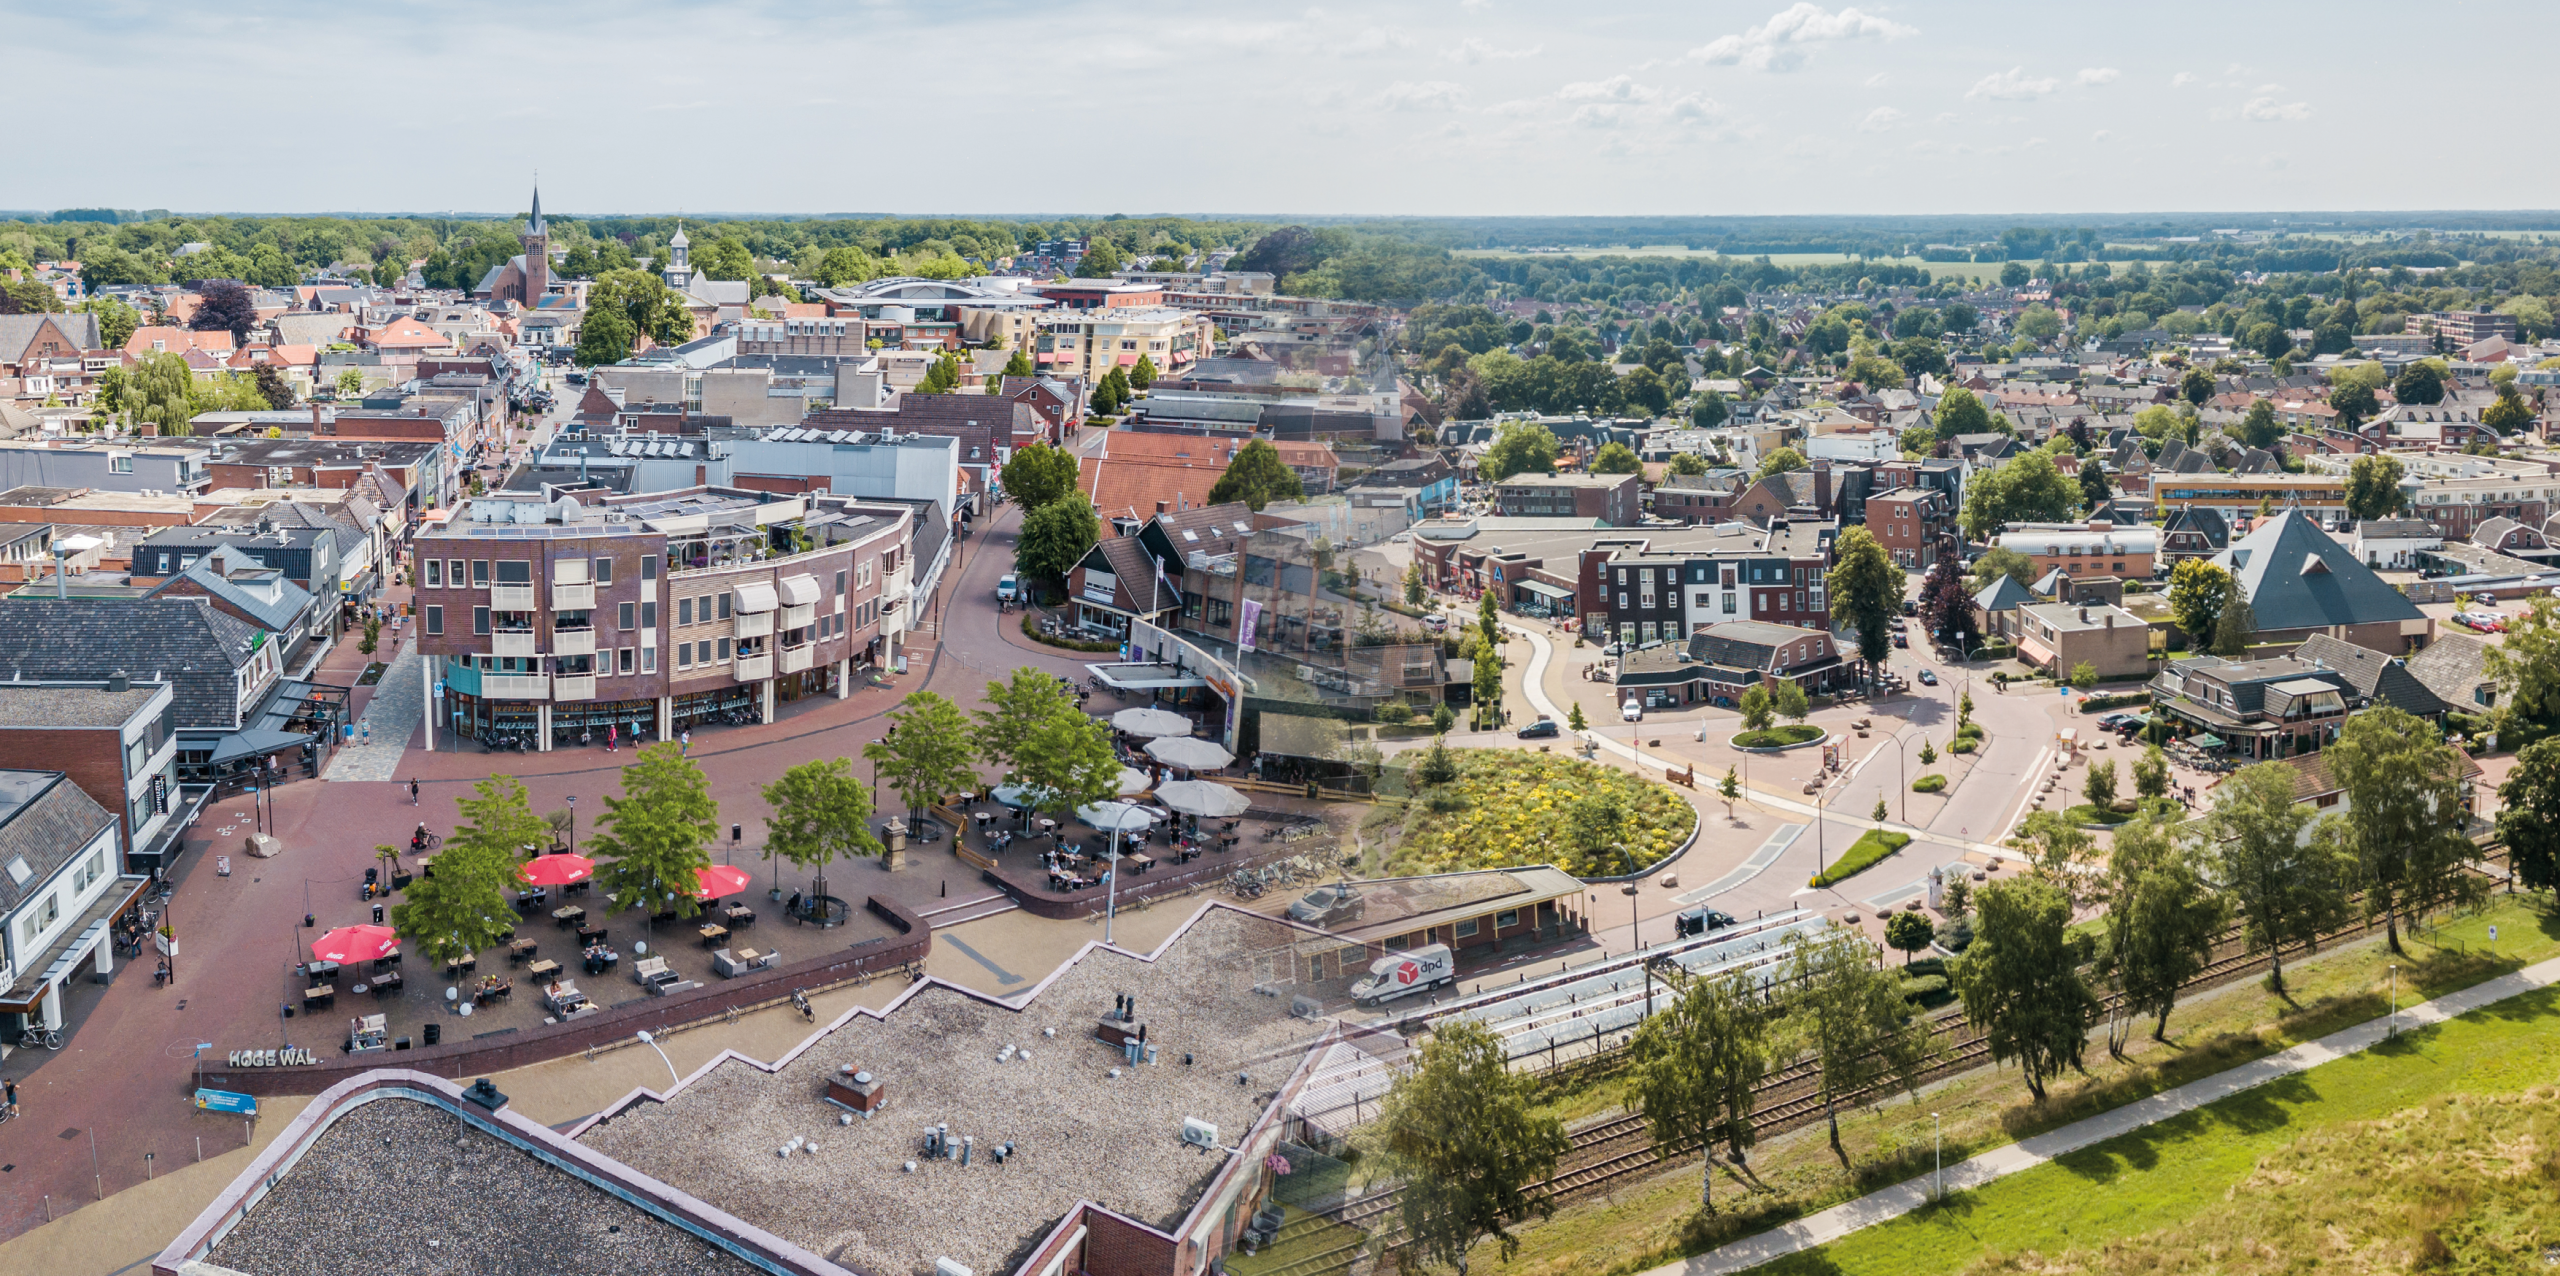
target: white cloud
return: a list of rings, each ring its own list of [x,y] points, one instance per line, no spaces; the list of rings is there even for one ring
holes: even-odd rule
[[[2113,135],[2110,130],[2101,129],[2092,134],[2092,141],[2102,143],[2111,139]]]
[[[2084,86],[2110,84],[2120,78],[2121,73],[2118,69],[2109,67],[2081,68],[2075,78],[2076,83]]]
[[[1727,34],[1689,51],[1684,58],[1716,65],[1737,65],[1751,70],[1784,72],[1801,68],[1820,45],[1866,38],[1893,40],[1916,34],[1918,29],[1848,6],[1834,13],[1802,0],[1759,25],[1737,34]]]
[[[2195,74],[2182,71],[2174,74],[2170,82],[2172,87],[2181,87],[2196,82],[2198,78]]]
[[[1866,79],[1863,83],[1864,87],[1871,90],[1882,87],[1888,83],[1890,78],[1889,73],[1885,72],[1879,72]]]
[[[1461,107],[1467,91],[1463,86],[1448,81],[1431,80],[1418,82],[1396,81],[1383,90],[1375,100],[1382,108],[1394,110],[1449,110]]]
[[[1967,99],[2030,100],[2052,93],[2060,84],[2054,77],[2029,78],[2025,76],[2022,67],[2014,67],[2005,72],[1987,75],[1964,94]]]
[[[1605,80],[1568,84],[1558,91],[1557,98],[1565,102],[1602,102],[1631,103],[1650,102],[1660,97],[1663,90],[1638,83],[1630,75],[1621,74]]]
[[[1869,112],[1856,127],[1863,132],[1884,132],[1895,128],[1905,117],[1904,112],[1888,106],[1880,106]]]
[[[1541,52],[1543,46],[1535,45],[1518,49],[1502,49],[1481,38],[1470,37],[1439,55],[1442,60],[1465,65],[1474,65],[1487,62],[1522,59],[1534,56]]]
[[[2313,112],[2306,102],[2279,103],[2273,96],[2263,96],[2249,99],[2239,110],[2242,118],[2255,121],[2299,121],[2309,118]]]

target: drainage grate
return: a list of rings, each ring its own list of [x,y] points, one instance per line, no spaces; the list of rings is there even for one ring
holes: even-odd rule
[[[80,1128],[66,1128],[57,1137],[61,1140],[69,1140],[77,1138],[82,1132]]]

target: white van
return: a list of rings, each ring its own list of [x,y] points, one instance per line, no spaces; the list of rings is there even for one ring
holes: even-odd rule
[[[1354,984],[1350,993],[1356,1003],[1371,1005],[1426,989],[1448,984],[1454,980],[1454,958],[1448,946],[1434,942],[1374,961],[1368,975]]]
[[[1643,720],[1644,712],[1643,705],[1640,697],[1631,694],[1622,704],[1622,720],[1628,722],[1639,722]]]
[[[1019,576],[1015,574],[1009,573],[1001,577],[996,588],[996,594],[1000,602],[1010,602],[1021,598]]]

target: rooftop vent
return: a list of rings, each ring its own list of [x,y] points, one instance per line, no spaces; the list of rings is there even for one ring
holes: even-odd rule
[[[1195,1118],[1186,1118],[1183,1123],[1181,1138],[1185,1144],[1212,1150],[1219,1146],[1218,1130],[1215,1124]]]

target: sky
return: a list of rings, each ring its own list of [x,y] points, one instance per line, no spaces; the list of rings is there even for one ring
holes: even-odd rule
[[[215,5],[109,0],[59,6],[0,0],[12,41],[17,150],[0,185],[0,208],[112,207],[245,212],[521,210],[538,170],[548,212],[1424,215],[1700,215],[2560,208],[2560,167],[2538,162],[2498,116],[2521,101],[2482,88],[2540,82],[2560,6],[2209,3],[1743,2],[1440,0],[1143,6],[1086,1],[908,0],[381,2],[238,0]]]

